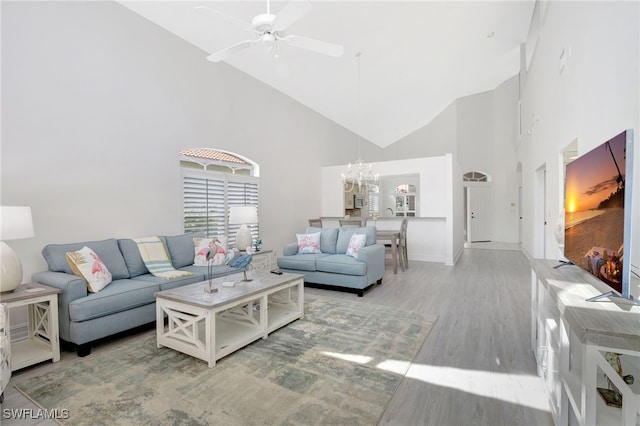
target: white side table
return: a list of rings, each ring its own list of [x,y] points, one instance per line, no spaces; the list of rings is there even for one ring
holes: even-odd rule
[[[56,288],[36,283],[22,284],[13,293],[0,294],[0,302],[6,305],[8,309],[27,305],[29,324],[28,337],[11,343],[11,370],[14,371],[50,359],[54,362],[60,361],[60,353],[58,319],[58,307],[57,298],[61,290]],[[7,330],[10,330],[9,324],[6,324]]]
[[[268,271],[272,269],[272,262],[273,250],[270,249],[266,250],[261,250],[257,252],[252,253],[252,259],[248,269],[252,270],[263,270]]]

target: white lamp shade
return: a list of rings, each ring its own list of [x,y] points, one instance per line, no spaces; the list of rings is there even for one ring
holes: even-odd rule
[[[0,241],[30,238],[34,237],[34,233],[31,208],[26,206],[0,206]]]
[[[229,224],[253,224],[258,223],[258,217],[257,206],[231,206],[230,211]]]

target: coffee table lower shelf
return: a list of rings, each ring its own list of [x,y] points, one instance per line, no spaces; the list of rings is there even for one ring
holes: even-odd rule
[[[156,294],[156,322],[157,346],[171,348],[207,362],[210,369],[214,366],[217,360],[261,338],[266,339],[268,334],[289,323],[303,317],[304,285],[302,276],[288,273],[289,277],[279,277],[265,276],[261,283],[257,277],[254,283],[240,284],[232,290],[221,288],[211,296],[203,296],[205,283],[193,284],[191,291],[187,290],[160,292]],[[233,295],[229,298],[225,291]]]

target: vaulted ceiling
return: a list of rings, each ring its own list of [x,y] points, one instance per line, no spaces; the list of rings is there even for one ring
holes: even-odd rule
[[[280,43],[280,55],[276,58],[261,42],[226,59],[226,63],[250,75],[379,146],[386,147],[426,125],[454,100],[461,97],[493,89],[520,71],[520,45],[526,41],[535,1],[311,1],[311,9],[287,29],[287,33],[344,45],[344,56],[335,58]],[[203,50],[202,60],[206,62],[206,56],[240,41],[255,38],[255,34],[241,29],[195,7],[205,6],[249,23],[254,16],[267,12],[267,1],[136,1],[120,0],[123,5]],[[270,12],[277,16],[287,2],[270,2]],[[211,62],[210,67],[224,66]]]

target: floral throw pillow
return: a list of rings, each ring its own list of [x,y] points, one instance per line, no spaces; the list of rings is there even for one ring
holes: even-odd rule
[[[346,255],[353,257],[357,259],[360,249],[365,246],[366,240],[366,234],[353,234],[351,238],[347,248]]]
[[[314,254],[321,253],[320,244],[320,238],[321,232],[306,234],[296,234],[297,238],[298,246],[298,252],[301,254]]]
[[[95,293],[106,287],[112,280],[112,275],[102,261],[93,250],[85,246],[81,249],[75,252],[66,252],[66,258],[67,262],[73,271],[75,275],[79,276],[85,279],[87,283],[87,287],[88,291]]]
[[[197,237],[193,238],[195,255],[194,260],[194,266],[207,266],[209,256],[213,257],[211,262],[215,265],[225,265],[229,259],[227,245],[227,238],[220,236],[216,238],[207,238]]]

